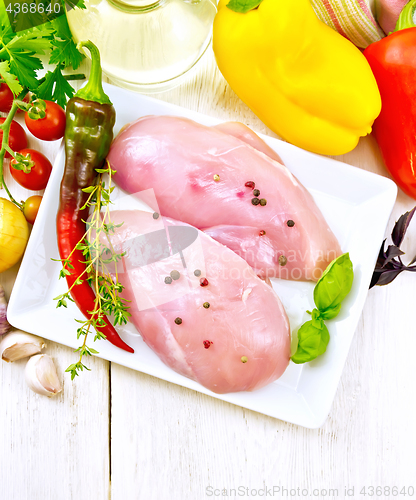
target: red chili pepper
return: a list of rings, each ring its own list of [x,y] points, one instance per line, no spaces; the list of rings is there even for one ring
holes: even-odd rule
[[[68,102],[66,112],[65,149],[66,157],[64,176],[61,185],[60,204],[57,216],[57,227],[58,245],[61,259],[67,259],[79,241],[83,239],[86,229],[85,221],[88,217],[88,208],[81,210],[88,198],[89,194],[82,191],[86,187],[93,185],[97,175],[96,168],[101,168],[108,153],[113,136],[113,128],[115,121],[115,112],[111,102],[102,89],[100,60],[98,50],[90,41],[82,44],[87,46],[91,52],[92,64],[89,82],[72,98]],[[66,277],[68,286],[72,288],[71,295],[79,309],[89,319],[95,305],[95,293],[86,280],[86,266],[83,262],[85,258],[80,250],[75,250],[72,254],[70,262],[75,269],[67,269],[71,272]],[[104,316],[105,326],[98,328],[112,344],[129,352],[135,352],[120,337],[111,323]],[[73,286],[74,282],[82,275],[83,283]]]
[[[405,7],[400,16],[394,32],[385,38],[368,46],[364,53],[372,69],[380,91],[382,102],[382,111],[373,126],[373,132],[382,153],[384,161],[394,180],[405,193],[416,199],[416,28],[412,18],[416,8],[416,0],[411,0]]]

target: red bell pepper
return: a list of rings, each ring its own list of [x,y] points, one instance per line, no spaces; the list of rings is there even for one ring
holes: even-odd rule
[[[407,194],[416,199],[416,28],[412,18],[416,8],[416,0],[411,0],[404,8],[397,23],[395,32],[383,39],[368,46],[364,53],[372,69],[378,85],[382,102],[382,111],[373,126],[373,132],[382,153],[386,166],[399,187]]]

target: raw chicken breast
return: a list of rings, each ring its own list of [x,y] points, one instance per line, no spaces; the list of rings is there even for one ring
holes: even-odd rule
[[[288,366],[290,354],[290,336],[289,323],[281,302],[271,287],[259,279],[243,259],[205,234],[186,224],[162,217],[155,219],[150,212],[120,210],[111,212],[111,219],[115,224],[124,223],[109,237],[116,253],[127,252],[118,265],[118,279],[125,288],[125,297],[131,301],[132,320],[146,344],[154,350],[164,363],[179,373],[196,381],[216,393],[255,390],[279,378]]]
[[[271,148],[253,131],[245,125],[239,122],[224,122],[213,127],[223,132],[223,133],[231,135],[245,142],[254,148],[263,153],[282,164],[283,163],[279,155]]]
[[[117,171],[114,177],[115,182],[130,194],[153,188],[162,214],[188,223],[204,231],[219,242],[227,246],[247,261],[261,277],[275,277],[298,280],[317,280],[330,262],[341,254],[340,246],[310,194],[279,160],[277,155],[247,127],[233,123],[210,128],[187,119],[169,116],[150,116],[142,118],[131,124],[120,133],[113,143],[108,158],[113,169]],[[256,197],[256,191],[246,185],[250,180],[261,193]]]

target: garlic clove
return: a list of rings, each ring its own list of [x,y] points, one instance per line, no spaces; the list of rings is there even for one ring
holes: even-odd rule
[[[51,397],[62,391],[61,385],[57,375],[56,368],[52,359],[47,354],[39,354],[30,358],[25,369],[25,379],[30,389],[39,394]]]
[[[41,349],[47,346],[42,338],[29,334],[20,330],[12,330],[11,332],[3,337],[0,343],[0,351],[2,359],[7,362],[12,362],[40,353]]]
[[[10,329],[10,325],[7,320],[7,302],[6,302],[4,290],[1,284],[0,285],[0,335],[6,334],[9,330]]]

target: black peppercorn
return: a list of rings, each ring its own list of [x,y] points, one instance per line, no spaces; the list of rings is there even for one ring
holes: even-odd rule
[[[178,316],[175,320],[175,323],[178,325],[182,324],[182,319],[179,317]]]
[[[171,271],[170,275],[173,280],[178,280],[180,277],[180,273],[176,270],[172,270],[174,271]]]
[[[287,258],[285,256],[281,255],[278,260],[280,265],[283,266],[285,266],[287,263]]]
[[[288,220],[287,222],[287,226],[289,227],[293,227],[295,224],[296,223],[292,220]]]
[[[257,198],[252,198],[251,201],[252,204],[255,205],[255,206],[260,204],[260,200]]]
[[[254,189],[253,194],[254,196],[258,197],[260,194],[260,190],[256,189]]]
[[[160,215],[159,213],[155,212],[153,214],[153,219],[158,219]]]
[[[167,284],[171,284],[172,282],[172,278],[170,276],[166,276],[168,277],[165,277],[164,282]]]

